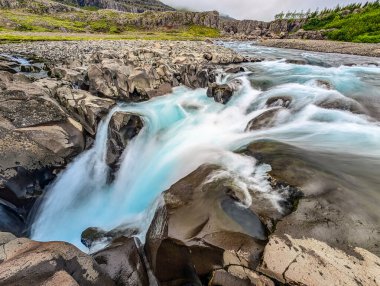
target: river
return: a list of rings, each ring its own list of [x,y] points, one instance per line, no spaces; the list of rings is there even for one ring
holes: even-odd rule
[[[121,104],[110,112],[99,127],[94,146],[82,154],[61,173],[50,187],[37,212],[31,227],[31,238],[41,241],[66,241],[84,249],[80,239],[82,231],[89,227],[98,227],[108,231],[126,224],[140,229],[140,236],[142,240],[151,221],[161,193],[201,165],[207,163],[222,165],[245,191],[244,204],[248,205],[252,203],[248,189],[254,189],[267,194],[272,190],[265,176],[272,168],[270,164],[261,164],[255,159],[238,152],[250,143],[259,141],[276,142],[294,147],[299,156],[312,158],[315,165],[327,172],[338,182],[352,191],[356,206],[364,211],[375,221],[379,222],[378,206],[380,202],[380,59],[354,56],[306,52],[262,47],[248,43],[220,43],[243,54],[263,58],[264,61],[244,64],[245,71],[237,74],[222,75],[219,81],[226,83],[238,79],[242,87],[225,106],[206,96],[206,89],[190,90],[184,87],[177,87],[171,94],[136,104]],[[112,182],[108,180],[110,170],[106,163],[107,127],[112,114],[118,111],[130,112],[141,115],[144,121],[144,127],[140,134],[130,143],[124,152],[120,168]],[[282,107],[287,100],[286,108],[280,108],[275,117],[267,128],[245,131],[249,122],[270,110]],[[279,209],[280,195],[267,197]]]

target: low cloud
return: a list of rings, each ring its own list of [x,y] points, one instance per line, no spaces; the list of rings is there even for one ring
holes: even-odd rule
[[[339,4],[344,5],[356,2],[366,2],[366,0],[357,1],[353,0],[185,0],[187,1],[179,0],[162,0],[162,2],[177,8],[185,8],[196,11],[207,11],[216,10],[222,13],[238,19],[250,19],[268,21],[273,19],[275,15],[282,11],[286,12],[295,10],[300,11],[302,10],[307,11],[308,9],[315,10],[316,8],[333,7]]]

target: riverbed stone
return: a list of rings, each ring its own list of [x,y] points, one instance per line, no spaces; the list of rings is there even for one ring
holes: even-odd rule
[[[90,135],[95,135],[99,123],[110,111],[116,104],[114,100],[106,98],[101,98],[97,97],[86,91],[82,90],[78,90],[72,89],[68,86],[62,86],[57,89],[55,93],[55,97],[60,103],[75,119],[79,121]]]
[[[265,111],[261,114],[252,119],[248,124],[246,128],[246,131],[251,131],[263,129],[270,128],[276,125],[276,120],[279,113],[284,109],[280,108],[273,108]]]
[[[0,279],[4,285],[54,285],[53,282],[63,281],[69,285],[115,285],[111,278],[103,272],[101,268],[95,261],[95,260],[75,247],[67,243],[59,242],[53,242],[45,243],[37,242],[24,238],[19,238],[10,241],[2,245],[0,252]]]
[[[142,118],[138,115],[133,114],[126,112],[120,112],[120,111],[113,114],[109,124],[108,130],[107,151],[106,160],[108,165],[113,166],[119,161],[120,157],[130,141],[139,134],[142,129],[144,125]]]
[[[228,272],[230,276],[226,281],[241,280],[250,282],[249,271],[254,271],[259,262],[266,239],[268,228],[272,226],[267,221],[276,220],[283,217],[284,213],[279,213],[258,194],[252,190],[253,204],[246,208],[239,207],[236,203],[244,201],[244,194],[228,177],[216,175],[223,171],[220,167],[211,165],[204,165],[172,186],[163,196],[163,201],[156,213],[147,235],[145,250],[153,271],[162,285],[182,285],[187,282],[196,285],[210,278],[213,272],[223,268],[228,270],[230,266],[242,266],[243,270],[231,268]]]
[[[352,256],[340,250],[331,247],[325,243],[310,238],[300,239],[296,239],[288,235],[283,236],[272,236],[265,249],[262,263],[259,268],[259,271],[283,283],[301,285],[365,285],[374,286],[380,284],[379,272],[380,274],[380,258],[373,254],[361,248],[355,248]]]
[[[273,178],[293,186],[298,186],[302,191],[303,195],[298,202],[296,210],[292,212],[277,223],[274,234],[278,236],[289,235],[295,239],[312,238],[323,242],[334,248],[339,249],[349,254],[353,253],[355,247],[366,249],[376,255],[380,255],[378,244],[380,234],[375,202],[366,200],[367,196],[372,196],[371,190],[377,185],[368,186],[366,181],[360,180],[371,172],[375,173],[376,167],[369,168],[360,156],[341,154],[338,158],[325,153],[310,150],[306,151],[297,147],[274,141],[265,141],[255,142],[248,146],[248,153],[254,156],[260,162],[270,164],[272,169],[269,173]],[[358,174],[354,184],[346,176],[346,180],[340,180],[333,174],[339,170],[345,172],[352,171],[349,166],[352,162],[361,167],[356,170]]]
[[[141,244],[137,238],[129,238],[123,237],[115,240],[111,245],[100,251],[95,253],[92,255],[103,271],[108,274],[117,285],[143,286],[156,285],[154,277],[148,274],[143,255],[140,249]]]

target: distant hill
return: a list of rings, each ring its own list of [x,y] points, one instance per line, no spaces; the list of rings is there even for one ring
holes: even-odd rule
[[[120,11],[128,12],[139,13],[146,11],[174,11],[175,9],[157,0],[54,0],[64,4],[71,5],[79,7],[93,8],[98,9],[112,9]]]

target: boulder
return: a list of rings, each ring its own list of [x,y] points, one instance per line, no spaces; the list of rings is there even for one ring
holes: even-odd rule
[[[108,130],[107,153],[107,165],[114,166],[119,161],[120,157],[130,141],[139,134],[144,125],[142,120],[140,116],[125,112],[115,112],[110,121]]]
[[[148,270],[145,265],[145,260],[140,249],[141,247],[140,243],[137,238],[128,238],[124,237],[116,240],[108,247],[92,255],[103,271],[108,274],[117,285],[142,286],[157,285],[153,275],[148,275]]]
[[[245,203],[246,195],[229,176],[216,175],[224,172],[217,166],[204,165],[172,186],[163,196],[163,203],[156,213],[147,235],[145,250],[152,269],[161,285],[182,285],[188,283],[194,285],[202,285],[200,281],[208,281],[212,274],[219,269],[227,269],[231,279],[226,281],[243,280],[254,285],[250,278],[259,262],[265,242],[270,222],[283,217],[284,213],[279,213],[261,194],[251,190],[253,202],[250,206],[242,207]],[[244,269],[229,269],[233,266],[240,266]],[[210,285],[217,285],[214,277]]]
[[[207,91],[207,96],[209,97],[213,97],[215,101],[223,104],[227,104],[230,100],[235,92],[239,90],[241,88],[242,84],[241,80],[237,79],[235,79],[226,84],[222,84],[212,83],[209,87]]]
[[[291,96],[274,96],[269,98],[268,98],[266,102],[266,106],[271,107],[280,107],[289,108],[293,100]]]
[[[39,73],[41,70],[41,68],[35,65],[22,65],[20,66],[20,70],[21,72],[30,73]]]
[[[118,99],[129,100],[129,92],[131,89],[128,82],[128,77],[132,74],[133,68],[129,66],[125,66],[124,63],[119,60],[104,60],[102,64],[98,64],[90,65],[87,71],[89,82],[89,90],[92,94],[113,99]]]
[[[97,244],[102,243],[108,243],[113,240],[118,239],[122,237],[131,237],[137,234],[139,230],[128,225],[123,225],[119,227],[110,231],[105,231],[99,228],[93,227],[88,228],[82,232],[81,237],[81,241],[83,245],[90,249]]]
[[[63,86],[58,88],[55,93],[55,96],[60,103],[75,119],[79,121],[90,135],[95,135],[99,123],[109,112],[117,103],[113,100],[105,98],[100,98],[89,93],[83,90],[74,90],[67,86]]]
[[[81,89],[85,89],[85,90],[89,88],[89,85],[87,76],[86,69],[82,68],[78,68],[72,69],[60,66],[56,67],[53,67],[50,72],[50,76],[57,79],[62,80],[69,82],[74,86]]]
[[[235,74],[242,72],[246,72],[245,71],[244,67],[238,66],[233,66],[231,67],[230,67],[226,69],[225,70],[226,73]]]
[[[361,248],[355,248],[352,255],[331,247],[326,243],[313,239],[296,239],[288,235],[283,236],[272,236],[269,242],[265,248],[263,260],[258,270],[282,283],[293,285],[327,285],[365,285],[372,286],[379,285],[380,281],[380,258],[373,254]]]
[[[68,283],[63,285],[115,285],[113,281],[102,270],[92,257],[85,254],[75,247],[67,243],[59,242],[54,242],[44,243],[32,241],[25,238],[21,238],[10,240],[11,236],[2,241],[2,246],[0,252],[0,279],[2,284],[7,285],[58,285],[56,283]]]
[[[290,213],[276,224],[274,234],[278,236],[289,235],[296,239],[307,238],[312,238],[326,243],[332,247],[340,249],[350,254],[356,246],[380,255],[378,243],[380,236],[378,224],[379,216],[375,200],[371,199],[380,181],[376,181],[371,184],[366,180],[367,176],[374,178],[379,165],[375,162],[369,162],[359,156],[344,154],[334,155],[327,153],[308,150],[274,141],[261,140],[248,146],[246,154],[253,155],[259,162],[269,164],[272,169],[270,173],[271,177],[278,181],[301,188],[304,196],[298,201],[296,210]],[[341,174],[353,173],[357,175],[350,178]],[[354,171],[352,167],[352,161],[357,167]]]
[[[334,97],[329,97],[314,103],[318,106],[322,108],[329,109],[336,109],[340,110],[349,111],[356,114],[367,114],[368,112],[360,103],[353,99],[343,96],[332,96]]]
[[[213,97],[215,101],[220,103],[225,104],[230,100],[233,94],[233,91],[232,87],[227,84],[218,84],[214,83],[208,88],[207,92],[207,96],[209,97]]]
[[[274,108],[265,111],[251,120],[248,124],[245,130],[246,131],[251,131],[269,128],[273,127],[276,123],[276,119],[278,115],[283,109],[281,108]]]

